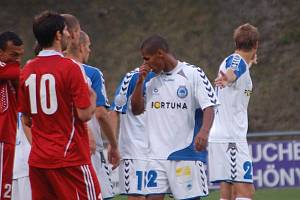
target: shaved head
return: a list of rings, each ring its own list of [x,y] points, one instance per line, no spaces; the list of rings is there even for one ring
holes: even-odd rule
[[[154,54],[160,49],[167,53],[169,53],[169,46],[166,40],[162,37],[158,35],[154,35],[149,37],[143,41],[140,47],[140,51],[141,50],[147,53],[152,55]]]

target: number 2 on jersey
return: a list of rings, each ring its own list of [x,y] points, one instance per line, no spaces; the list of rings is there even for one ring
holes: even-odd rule
[[[143,171],[136,171],[136,175],[138,179],[137,185],[137,189],[140,190],[142,190],[143,179],[143,175],[144,175],[144,187],[157,187],[157,180],[156,182],[157,176],[157,172],[154,170],[149,170],[148,172],[146,171],[143,173]]]
[[[36,74],[32,74],[25,80],[25,85],[28,86],[29,90],[29,94],[31,111],[32,114],[37,114],[37,101],[40,100],[40,103],[42,111],[46,114],[50,115],[57,111],[58,106],[55,85],[55,77],[51,74],[44,74],[41,76],[40,85],[40,89],[39,93],[40,93],[39,97],[37,97],[36,86],[38,84],[36,81]],[[49,102],[47,106],[47,103],[47,95],[49,95]],[[48,88],[46,84],[46,83],[48,82]]]

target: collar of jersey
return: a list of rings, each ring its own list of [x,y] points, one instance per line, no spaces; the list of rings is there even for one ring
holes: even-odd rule
[[[39,52],[38,56],[51,56],[58,55],[62,57],[64,57],[62,53],[54,50],[43,50]]]
[[[177,64],[175,68],[172,70],[168,72],[164,72],[161,74],[166,75],[168,75],[166,76],[171,75],[178,71],[181,67],[181,62],[177,60]]]

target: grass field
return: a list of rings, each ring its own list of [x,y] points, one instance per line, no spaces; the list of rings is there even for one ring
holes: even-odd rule
[[[292,189],[261,189],[256,191],[255,195],[254,200],[300,200],[300,188],[294,188]],[[209,197],[203,198],[205,200],[219,200],[219,195],[218,191],[212,191]],[[126,196],[118,196],[113,199],[115,200],[125,200],[127,199]],[[172,198],[167,197],[164,199],[168,200]]]

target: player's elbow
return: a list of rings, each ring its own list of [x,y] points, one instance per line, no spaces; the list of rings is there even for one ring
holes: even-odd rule
[[[79,109],[77,108],[78,117],[81,121],[85,122],[90,120],[92,117],[94,113],[94,112],[93,110],[89,108],[85,109]]]
[[[95,114],[96,118],[100,121],[108,120],[109,117],[107,109],[104,107],[96,107]]]
[[[136,106],[132,104],[132,113],[135,115],[139,115],[143,113],[144,112],[144,108],[140,106],[137,106],[136,104]]]

